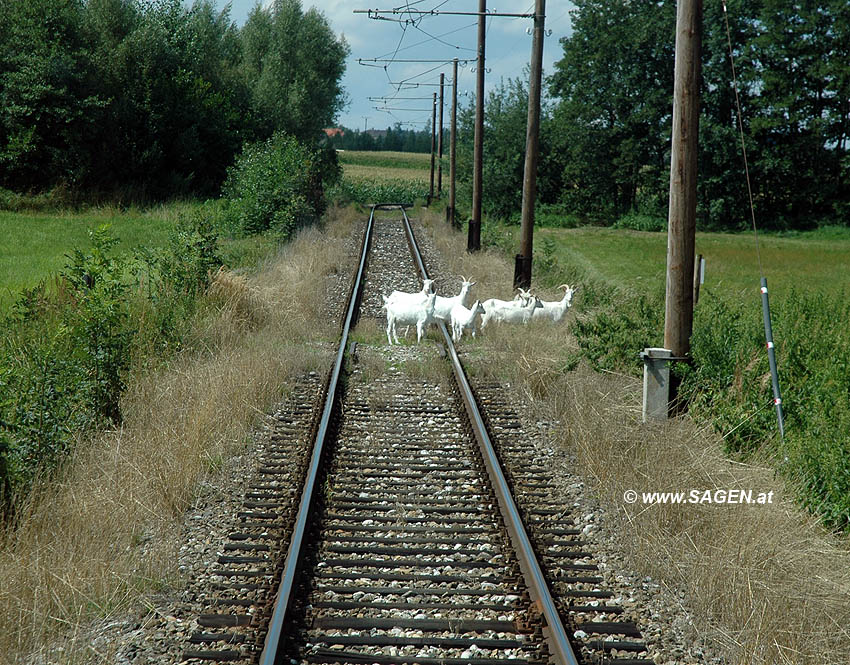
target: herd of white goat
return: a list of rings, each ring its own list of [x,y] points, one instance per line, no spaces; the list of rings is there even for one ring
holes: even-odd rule
[[[560,301],[543,301],[528,291],[521,289],[516,297],[509,301],[492,298],[484,301],[476,300],[470,309],[468,305],[470,290],[475,283],[462,276],[461,291],[454,297],[443,297],[434,292],[434,280],[424,279],[421,291],[414,293],[394,291],[388,296],[383,296],[387,319],[387,338],[389,344],[398,343],[397,325],[416,326],[418,344],[427,327],[441,321],[451,324],[453,341],[459,341],[466,329],[475,337],[477,328],[482,329],[491,323],[527,323],[532,320],[561,321],[571,305],[572,299],[577,289],[565,284],[560,286],[566,291]]]

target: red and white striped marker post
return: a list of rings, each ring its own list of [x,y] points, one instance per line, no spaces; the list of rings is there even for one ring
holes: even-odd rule
[[[767,282],[766,277],[761,277],[761,289],[765,334],[774,398],[774,403],[776,411],[779,430],[781,438],[784,438],[784,420],[781,395],[778,378],[771,322],[769,304]]]

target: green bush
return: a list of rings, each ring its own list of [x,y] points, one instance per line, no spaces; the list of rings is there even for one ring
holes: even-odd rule
[[[559,204],[538,204],[535,210],[535,226],[555,228],[578,228],[585,223],[579,216],[568,211],[567,207]]]
[[[534,217],[534,227],[562,228],[577,228],[583,225],[585,222],[581,217],[568,211],[567,207],[561,204],[548,204],[539,202],[535,204]],[[521,213],[518,208],[505,222],[512,225],[521,225]]]
[[[4,459],[0,463],[6,503],[10,501],[9,493],[25,488],[39,472],[53,468],[70,448],[74,434],[99,426],[117,423],[120,419],[119,400],[128,367],[131,336],[125,264],[111,252],[116,241],[102,228],[92,234],[92,249],[87,253],[75,248],[63,275],[50,289],[45,282],[23,293],[2,325],[3,331],[0,358],[0,451]]]
[[[62,309],[64,328],[70,339],[70,360],[83,369],[85,379],[77,386],[96,422],[116,423],[120,421],[119,401],[129,360],[128,350],[132,333],[129,323],[129,307],[126,296],[129,286],[125,277],[125,262],[111,253],[118,240],[110,235],[104,226],[91,233],[93,245],[89,254],[75,248],[63,275],[70,290],[74,305]]]
[[[644,348],[659,346],[663,328],[664,303],[656,298],[649,298],[644,295],[633,297],[620,293],[615,293],[603,298],[595,292],[596,297],[607,302],[588,314],[576,318],[573,324],[573,331],[579,344],[581,355],[596,369],[624,372],[639,377],[643,366],[637,353]]]
[[[237,236],[253,235],[269,231],[277,233],[284,239],[288,239],[296,229],[315,223],[325,210],[323,176],[331,171],[323,155],[302,145],[293,137],[278,133],[266,141],[246,145],[229,172],[222,192],[228,203],[225,215],[230,231]]]

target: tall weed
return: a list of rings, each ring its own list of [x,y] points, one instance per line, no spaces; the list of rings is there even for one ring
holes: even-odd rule
[[[89,250],[74,249],[60,278],[24,292],[0,326],[3,332],[0,342],[0,489],[5,510],[9,510],[16,495],[23,495],[37,476],[56,467],[70,450],[76,437],[94,429],[121,423],[120,401],[130,369],[151,356],[176,350],[198,294],[206,289],[212,268],[218,264],[216,231],[204,217],[178,223],[167,248],[130,255],[116,252],[117,241],[104,226],[91,233],[92,246]]]
[[[696,415],[711,420],[723,435],[729,453],[750,453],[768,441],[780,468],[803,485],[801,500],[831,527],[847,529],[850,522],[850,347],[845,333],[850,316],[850,307],[843,295],[793,292],[771,304],[786,433],[784,442],[778,435],[765,343],[760,300],[735,306],[714,296],[702,299],[696,313],[692,349],[695,364],[684,372],[682,391]]]
[[[424,198],[427,193],[427,186],[421,182],[400,180],[363,181],[344,177],[329,191],[329,197],[341,206],[351,203],[358,203],[366,205],[377,203],[413,203]]]

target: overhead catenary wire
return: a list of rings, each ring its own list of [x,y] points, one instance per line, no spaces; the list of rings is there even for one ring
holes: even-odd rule
[[[478,50],[466,44],[462,32],[476,25],[478,21],[465,25],[458,25],[463,21],[454,21],[455,28],[445,31],[435,30],[425,24],[429,17],[443,17],[447,20],[466,16],[483,18],[486,23],[486,33],[490,32],[494,22],[486,18],[504,17],[513,22],[534,17],[533,4],[527,5],[524,11],[518,11],[512,7],[503,12],[489,8],[477,11],[454,11],[454,9],[467,9],[462,6],[452,7],[448,0],[432,0],[427,3],[423,0],[412,0],[408,2],[398,2],[390,9],[354,9],[354,13],[368,14],[374,18],[383,13],[382,18],[390,18],[397,21],[402,30],[399,41],[392,50],[383,54],[389,60],[383,67],[386,81],[392,90],[399,91],[421,86],[414,83],[436,87],[436,83],[422,84],[422,74],[399,76],[393,68],[393,64],[402,60],[401,55],[439,44],[455,52],[472,53]],[[406,39],[411,25],[427,39],[412,40]],[[506,63],[510,60],[505,55],[497,56],[496,62]],[[379,63],[362,61],[363,66],[380,67]],[[465,66],[467,61],[462,61],[460,65]],[[456,39],[451,36],[458,35]]]
[[[413,19],[393,19],[381,15],[388,14],[394,15],[408,13],[412,16],[417,15],[417,21],[424,17],[431,16],[480,16],[514,18],[534,18],[534,13],[508,13],[495,11],[475,12],[424,10],[367,9],[365,10],[354,10],[354,14],[366,14],[372,19],[393,21],[411,23]]]
[[[438,83],[427,83],[416,80],[440,68],[438,67],[427,69],[398,80],[394,80],[389,71],[392,64],[408,62],[412,59],[398,58],[399,53],[420,46],[435,42],[448,46],[456,50],[477,51],[474,49],[448,42],[442,37],[459,32],[474,25],[461,26],[441,34],[434,34],[419,27],[421,21],[429,15],[437,15],[440,8],[446,4],[449,0],[444,0],[426,12],[413,6],[422,4],[422,0],[417,0],[392,8],[391,13],[408,17],[399,22],[402,32],[394,50],[380,58],[366,59],[359,59],[358,63],[364,66],[380,67],[384,70],[388,83],[395,89],[395,93],[422,85],[437,87]],[[412,25],[429,38],[409,45],[403,45],[408,25]],[[439,61],[444,65],[450,64],[452,60]],[[461,66],[465,66],[470,61],[460,60]],[[358,9],[354,13],[364,13]]]
[[[475,26],[475,22],[459,27],[439,35],[430,37],[430,38],[405,47],[402,49],[397,49],[392,55],[394,56],[396,53],[427,44],[435,39],[443,38],[447,36]],[[475,51],[475,49],[453,45],[454,48],[464,50]],[[386,57],[391,54],[385,54],[378,57]]]
[[[764,276],[763,268],[761,259],[757,227],[754,209],[753,196],[744,133],[741,107],[731,38],[726,1],[722,0],[723,11],[727,40],[731,69],[734,94],[736,105],[737,122],[739,131],[745,174],[751,220],[753,230],[760,277]]]

